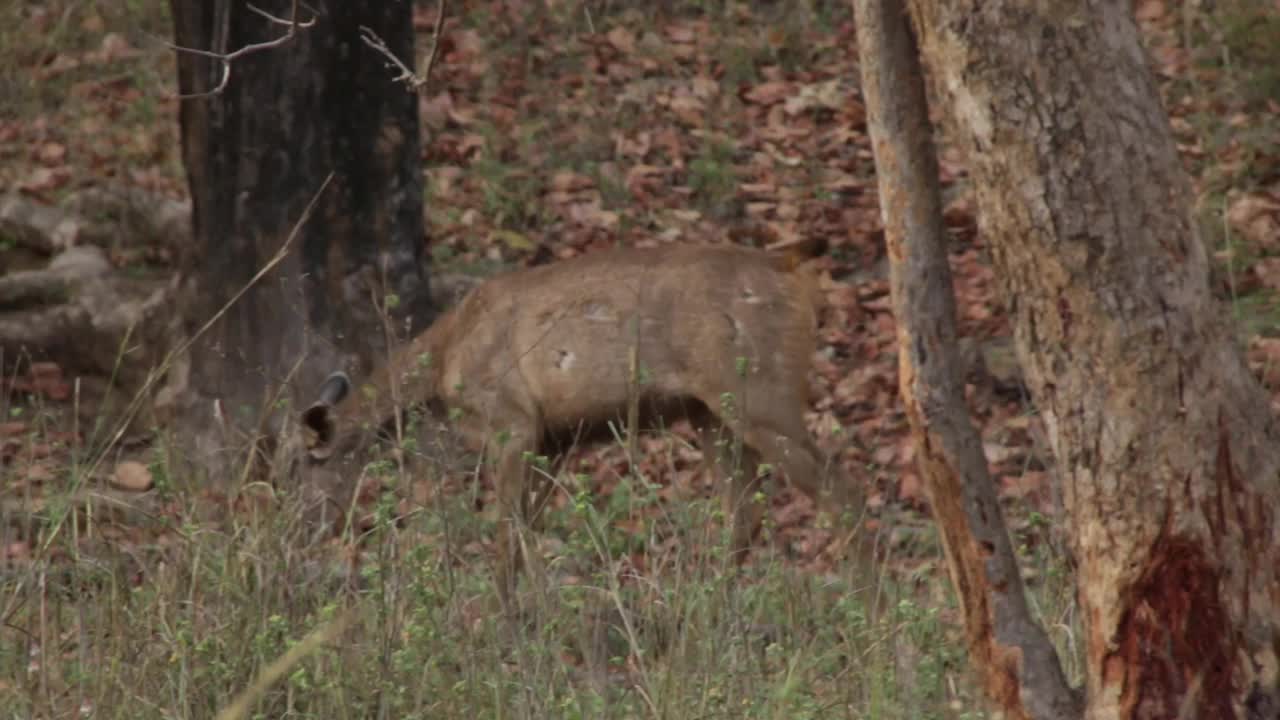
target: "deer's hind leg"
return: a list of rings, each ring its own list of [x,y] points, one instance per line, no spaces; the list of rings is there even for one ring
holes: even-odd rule
[[[700,423],[699,436],[705,466],[720,485],[724,516],[731,525],[731,551],[738,562],[745,559],[746,553],[759,530],[767,503],[758,496],[761,484],[758,474],[760,455],[758,451],[746,443],[715,416],[709,413]]]
[[[498,596],[505,610],[512,610],[518,578],[524,567],[527,537],[524,531],[529,527],[532,517],[529,496],[534,483],[535,470],[530,465],[529,458],[539,453],[540,429],[537,421],[518,412],[506,412],[502,427],[477,426],[468,433],[476,440],[475,434],[484,433],[483,444],[486,456],[493,460],[495,491],[498,509],[498,522],[495,541],[497,554],[495,572]]]
[[[783,471],[792,485],[810,497],[816,505],[833,510],[838,514],[856,502],[856,489],[836,464],[832,462],[817,446],[809,432],[804,419],[804,407],[798,404],[784,403],[758,407],[750,406],[745,424],[744,441],[759,452],[765,462]]]

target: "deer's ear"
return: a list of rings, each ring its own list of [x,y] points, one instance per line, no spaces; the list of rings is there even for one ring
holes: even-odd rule
[[[316,402],[311,407],[322,406],[332,407],[342,402],[351,389],[351,382],[348,376],[343,371],[335,371],[321,385]]]
[[[325,460],[332,454],[336,431],[335,414],[332,408],[342,401],[350,391],[350,380],[346,374],[340,371],[332,374],[325,380],[320,389],[317,400],[302,414],[301,420],[306,438],[306,447],[312,459],[319,461]]]

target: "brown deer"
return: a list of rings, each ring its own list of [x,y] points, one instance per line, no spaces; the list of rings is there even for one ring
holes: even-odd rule
[[[815,347],[817,288],[812,274],[789,255],[735,246],[677,246],[658,249],[616,249],[496,276],[479,285],[412,342],[400,349],[354,393],[345,374],[336,372],[325,381],[317,401],[302,414],[310,464],[363,449],[406,406],[425,403],[447,412],[467,447],[493,461],[500,516],[497,575],[499,596],[505,604],[512,596],[523,559],[515,524],[530,522],[545,478],[528,459],[575,441],[605,438],[610,421],[626,421],[632,430],[686,418],[700,431],[700,443],[709,465],[728,477],[723,498],[735,553],[747,549],[759,525],[764,507],[752,499],[759,484],[758,466],[763,462],[781,470],[799,490],[843,510],[854,488],[838,470],[829,474],[826,459],[811,439],[804,422],[808,391],[807,377]]]

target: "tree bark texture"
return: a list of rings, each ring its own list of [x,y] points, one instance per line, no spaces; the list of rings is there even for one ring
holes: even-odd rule
[[[1079,700],[1067,683],[1050,640],[1030,614],[1016,560],[978,434],[969,417],[956,338],[955,301],[943,225],[937,161],[919,57],[904,5],[900,0],[856,0],[855,8],[863,91],[876,164],[880,203],[890,264],[890,281],[898,339],[899,384],[934,517],[940,529],[950,572],[963,611],[968,649],[989,698],[1010,718],[1054,719],[1079,717]]]
[[[1209,293],[1207,253],[1190,214],[1192,197],[1128,2],[1106,0],[1024,3],[1007,0],[909,0],[924,58],[967,152],[984,232],[1014,325],[1018,354],[1057,462],[1078,570],[1078,598],[1086,628],[1086,718],[1276,718],[1280,712],[1280,546],[1277,432],[1266,394],[1248,371],[1230,318]]]
[[[423,328],[431,318],[425,267],[419,122],[416,96],[395,81],[385,58],[360,41],[359,26],[369,26],[406,65],[414,61],[411,3],[316,0],[299,4],[299,21],[315,20],[288,43],[234,59],[225,91],[210,97],[183,99],[180,112],[181,138],[193,205],[194,243],[182,260],[185,330],[189,334],[216,314],[278,250],[331,170],[335,177],[283,262],[231,308],[191,352],[190,386],[199,397],[219,398],[232,413],[259,409],[267,389],[282,385],[299,359],[306,357],[293,380],[305,392],[311,392],[324,374],[342,365],[360,373],[373,361],[385,335],[373,303],[394,294],[392,313],[399,333]],[[288,28],[252,11],[244,0],[171,0],[176,42],[181,47],[225,53],[280,37]],[[224,67],[214,58],[178,51],[179,92],[186,94],[207,92],[218,86]],[[279,18],[291,18],[291,0],[265,0],[254,5]]]

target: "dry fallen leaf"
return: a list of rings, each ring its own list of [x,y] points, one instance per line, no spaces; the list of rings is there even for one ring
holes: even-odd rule
[[[0,437],[20,436],[27,432],[28,427],[26,422],[14,421],[0,423]]]
[[[65,400],[70,396],[71,390],[70,384],[64,381],[61,368],[54,362],[36,362],[31,365],[27,376],[17,378],[12,384],[11,388],[17,391],[45,397],[55,400]]]
[[[1149,22],[1159,20],[1165,16],[1167,9],[1163,0],[1144,0],[1143,2],[1139,2],[1134,9],[1134,16],[1141,22]]]
[[[151,473],[147,467],[138,461],[123,461],[117,465],[113,474],[110,479],[110,484],[117,489],[135,492],[142,492],[151,489],[154,483]]]
[[[899,479],[898,494],[899,500],[904,503],[923,507],[927,502],[927,498],[923,484],[919,476],[911,472],[903,474]]]
[[[619,26],[608,32],[606,36],[610,44],[621,53],[627,55],[634,54],[636,47],[636,39],[633,33],[624,27]]]
[[[102,39],[98,53],[89,53],[90,58],[99,62],[107,62],[134,57],[140,54],[121,34],[112,32],[105,35]]]
[[[41,194],[61,188],[70,180],[70,170],[64,166],[54,168],[38,167],[34,169],[22,180],[18,182],[17,187],[26,192],[36,194]]]
[[[67,154],[67,149],[65,145],[55,142],[47,142],[40,147],[38,153],[38,158],[42,164],[50,166],[56,166],[63,163]]]
[[[27,466],[24,473],[24,480],[29,485],[41,485],[55,479],[56,473],[53,467],[47,462],[36,462]]]
[[[1280,290],[1280,257],[1269,257],[1260,259],[1254,262],[1251,269],[1263,285],[1274,290]]]
[[[18,562],[27,560],[30,556],[30,547],[28,543],[24,541],[14,541],[7,544],[4,551],[4,560],[8,562]]]
[[[778,81],[761,83],[742,93],[742,99],[754,104],[767,105],[783,102],[793,94],[793,89],[790,83]]]
[[[551,190],[559,192],[571,192],[586,189],[593,188],[595,184],[593,180],[588,176],[568,170],[562,170],[553,174],[549,185]]]
[[[1265,196],[1254,194],[1248,194],[1236,198],[1228,208],[1226,216],[1229,225],[1247,241],[1253,245],[1263,247],[1276,245],[1280,240],[1280,203]]]

